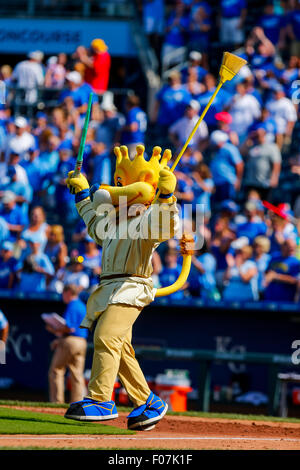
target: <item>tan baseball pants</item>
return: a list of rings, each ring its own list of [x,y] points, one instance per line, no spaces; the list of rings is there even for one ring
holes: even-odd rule
[[[54,352],[48,375],[49,381],[49,393],[51,402],[61,403],[65,403],[65,387],[64,385],[66,369],[68,368],[70,373],[71,391],[71,402],[82,400],[86,390],[83,373],[84,371],[87,343],[85,339],[77,336],[69,336],[65,338],[60,338]]]
[[[111,400],[114,385],[117,375],[125,388],[131,401],[136,406],[140,406],[146,402],[151,392],[138,363],[131,343],[132,335],[132,327],[142,309],[137,307],[120,304],[113,304],[108,306],[104,312],[100,314],[94,333],[94,354],[90,381],[88,385],[88,397],[102,402]]]

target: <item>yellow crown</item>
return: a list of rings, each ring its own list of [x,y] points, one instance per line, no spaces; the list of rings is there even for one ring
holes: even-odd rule
[[[116,156],[116,167],[114,177],[115,186],[125,186],[137,182],[146,182],[152,185],[156,190],[159,177],[159,172],[166,167],[168,162],[172,157],[171,150],[166,149],[161,157],[162,148],[158,146],[154,146],[151,158],[148,161],[144,159],[144,155],[145,147],[142,145],[137,145],[135,157],[131,160],[128,153],[128,148],[124,146],[114,148],[114,152]]]

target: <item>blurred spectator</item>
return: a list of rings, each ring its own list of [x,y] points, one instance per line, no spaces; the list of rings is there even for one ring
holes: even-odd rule
[[[68,259],[68,252],[67,247],[64,241],[64,231],[62,225],[53,225],[49,227],[48,234],[48,239],[47,243],[45,247],[45,253],[48,257],[52,263],[56,273],[60,269],[65,267]]]
[[[245,211],[246,221],[237,225],[236,234],[238,238],[243,237],[247,237],[251,246],[255,238],[260,235],[265,235],[267,231],[267,225],[261,220],[257,216],[257,205],[254,201],[248,200],[245,205]]]
[[[225,111],[221,111],[221,112],[215,114],[215,118],[217,126],[218,129],[224,132],[228,135],[228,139],[233,145],[238,146],[239,146],[239,138],[236,132],[232,130],[231,126],[232,122],[232,117],[229,113]]]
[[[216,190],[215,189],[214,198],[215,202],[220,202],[226,199],[235,199],[236,191],[240,190],[244,166],[243,161],[238,148],[229,142],[227,134],[221,131],[217,130],[211,134],[210,139],[213,150],[213,157],[210,166]]]
[[[0,345],[2,340],[2,345],[6,343],[7,341],[8,336],[9,332],[9,324],[7,319],[1,309],[0,312]]]
[[[176,147],[176,151],[180,151],[189,136],[194,128],[199,118],[200,104],[195,100],[191,100],[187,106],[185,111],[184,116],[174,123],[169,129],[169,136],[171,141],[174,145]],[[196,149],[203,150],[206,143],[208,139],[208,130],[205,121],[202,121],[195,135],[191,140],[189,145]]]
[[[203,79],[208,72],[207,71],[202,65],[202,55],[199,51],[195,50],[194,50],[189,53],[189,58],[188,65],[184,67],[180,70],[183,83],[187,83],[188,79],[189,72],[193,71],[194,72],[196,73],[196,77],[198,82],[202,82]]]
[[[211,252],[216,260],[216,280],[218,288],[222,288],[223,282],[224,274],[227,268],[227,261],[226,256],[230,248],[231,242],[235,239],[235,235],[230,226],[230,221],[228,217],[222,217],[224,216],[218,218],[215,222],[213,229],[213,233],[211,245]]]
[[[213,255],[210,252],[206,241],[201,249],[197,254],[193,256],[192,261],[192,266],[191,273],[189,279],[189,291],[193,294],[191,295],[200,296],[204,300],[220,300],[220,295],[216,287],[216,261]]]
[[[30,222],[28,227],[22,232],[21,237],[25,242],[37,242],[42,252],[44,251],[47,241],[49,230],[49,226],[46,221],[46,215],[44,210],[42,206],[37,206],[32,209],[30,215]]]
[[[280,15],[274,12],[274,6],[273,1],[268,0],[267,4],[264,7],[264,13],[259,19],[258,25],[262,28],[266,37],[276,46],[282,41],[282,31],[285,26],[285,21],[283,15]]]
[[[92,92],[92,88],[87,83],[83,82],[80,73],[76,71],[72,71],[67,73],[65,77],[67,88],[60,93],[59,99],[60,103],[64,103],[68,112],[75,113],[74,118],[78,114],[82,118],[84,118],[86,113],[90,94]],[[94,100],[96,99],[94,96]]]
[[[281,154],[278,146],[274,143],[270,143],[266,141],[266,131],[264,127],[258,127],[255,132],[253,139],[247,139],[242,149],[242,153],[245,155],[246,159],[244,178],[244,183],[247,190],[254,189],[258,191],[262,199],[268,199],[270,196],[270,190],[277,187],[281,169]]]
[[[192,174],[192,178],[194,181],[193,187],[194,197],[193,199],[194,211],[196,210],[196,205],[203,205],[203,208],[205,220],[209,220],[211,213],[211,197],[214,191],[214,182],[209,168],[204,162],[200,162]]]
[[[104,120],[103,118],[101,125],[100,122],[96,128],[96,135],[95,140],[98,142],[104,142],[107,148],[110,149],[117,142],[117,138],[119,131],[126,123],[125,118],[123,114],[119,113],[116,107],[113,102],[113,97],[109,97],[108,99],[103,99],[101,106],[101,111],[103,114]]]
[[[210,131],[210,132],[216,128],[215,114],[224,110],[228,106],[231,101],[231,96],[225,89],[221,89],[214,100],[212,104],[207,112],[205,117],[205,121]],[[203,79],[205,87],[205,91],[199,95],[198,100],[201,106],[204,109],[208,103],[216,89],[216,79],[211,73],[207,73]]]
[[[254,120],[259,118],[261,113],[260,109],[260,105],[256,98],[251,94],[247,93],[247,85],[244,81],[240,83],[238,83],[236,89],[237,93],[235,94],[229,107],[230,113],[232,117],[231,129],[236,132],[239,138],[240,143],[243,143],[246,138],[249,127],[253,124]]]
[[[183,86],[190,94],[194,99],[197,99],[201,93],[205,92],[205,88],[203,84],[198,81],[196,69],[192,68],[188,71],[187,81]]]
[[[269,264],[271,257],[269,253],[270,247],[270,240],[265,236],[260,235],[254,239],[253,248],[253,258],[256,264],[258,272],[258,289],[261,296],[265,287],[264,280],[265,282],[265,273]]]
[[[270,251],[272,255],[273,254],[280,251],[283,244],[287,239],[292,239],[296,240],[297,232],[296,228],[293,224],[289,222],[288,218],[281,217],[275,214],[273,214],[271,218],[271,229],[268,233],[271,245]]]
[[[290,99],[286,97],[284,89],[281,85],[277,85],[274,89],[273,97],[266,105],[271,117],[275,120],[277,127],[277,138],[276,140],[279,147],[281,149],[284,143],[290,144],[291,138],[295,123],[297,120],[297,114],[293,103]]]
[[[12,191],[15,195],[18,206],[22,209],[25,214],[28,214],[29,205],[32,200],[32,189],[29,184],[25,184],[17,179],[17,174],[15,166],[7,166],[7,174],[8,182],[5,184],[0,184],[0,196],[3,196],[5,190]]]
[[[47,66],[45,76],[45,88],[57,88],[59,89],[63,87],[65,79],[66,71],[65,66],[67,61],[67,57],[65,53],[61,53],[57,56],[51,56],[47,61]]]
[[[143,21],[144,29],[149,39],[151,45],[157,53],[160,51],[162,41],[162,37],[164,30],[165,16],[164,12],[165,4],[164,0],[143,0]]]
[[[140,100],[138,96],[134,95],[129,95],[126,100],[126,108],[125,125],[119,130],[120,134],[120,140],[122,145],[126,145],[128,148],[129,154],[132,159],[136,152],[136,146],[139,144],[144,144],[145,138],[145,133],[147,129],[147,116],[145,112],[140,108]]]
[[[104,143],[102,142],[94,142],[92,145],[91,153],[89,161],[89,180],[91,185],[98,184],[106,184],[110,185],[111,181],[112,169],[111,158]]]
[[[40,243],[36,241],[28,241],[29,254],[21,260],[22,265],[19,271],[20,281],[17,288],[21,293],[30,292],[45,292],[49,283],[55,272],[52,264],[47,255],[42,252]]]
[[[230,301],[249,301],[258,300],[258,287],[257,283],[258,279],[258,273],[256,265],[251,259],[253,253],[252,246],[247,245],[235,250],[235,255],[227,254],[227,261],[228,267],[225,273],[224,279],[227,284],[223,292],[223,300]]]
[[[80,293],[84,289],[89,289],[89,279],[88,275],[84,271],[84,267],[82,263],[83,257],[78,255],[78,250],[71,252],[70,258],[71,257],[69,265],[64,268],[59,269],[56,275],[56,279],[55,288],[56,292],[61,293],[63,290],[63,286],[67,284],[73,284],[78,287]]]
[[[89,55],[86,49],[81,46],[77,48],[77,53],[80,61],[86,66],[85,73],[85,78],[86,82],[90,85],[95,93],[101,94],[107,91],[109,81],[109,77],[111,64],[111,60],[110,55],[108,52],[108,47],[102,39],[94,39],[91,43],[90,47],[91,55]]]
[[[245,0],[221,0],[221,10],[220,33],[220,40],[222,44],[239,45],[243,43],[244,39],[244,24],[247,14],[247,5]]]
[[[1,200],[2,203],[0,211],[0,216],[6,221],[9,234],[8,240],[14,242],[15,242],[19,235],[23,231],[24,227],[28,225],[28,217],[16,203],[16,195],[11,191],[5,191],[3,196]]]
[[[99,277],[101,273],[101,250],[97,246],[94,240],[87,234],[84,241],[84,249],[82,253],[84,259],[82,263],[83,264],[85,273],[89,275],[89,284],[91,288],[99,283]]]
[[[165,255],[164,266],[161,271],[159,275],[159,280],[161,287],[165,287],[170,285],[174,283],[178,278],[181,271],[181,267],[178,262],[176,249],[169,249]],[[185,285],[183,288],[171,294],[169,298],[173,300],[180,300],[184,298],[184,291]]]
[[[185,10],[185,4],[180,0],[176,0],[176,2],[173,10],[167,18],[166,23],[165,34],[161,57],[163,67],[167,68],[175,63],[179,63],[182,62],[184,56],[184,52],[180,52],[180,48],[185,47],[185,43],[186,35],[188,30],[189,22],[189,17]],[[174,56],[174,51],[176,53]]]
[[[12,78],[18,88],[24,89],[25,93],[25,101],[29,104],[36,103],[38,96],[37,89],[44,84],[44,74],[43,69],[41,63],[43,59],[44,55],[41,51],[33,51],[28,54],[28,59],[18,63],[13,71]]]
[[[19,268],[19,264],[17,260],[13,255],[14,246],[12,242],[6,241],[1,245],[0,258],[0,289],[11,289],[15,286],[16,280],[16,275]]]
[[[200,51],[202,55],[204,63],[207,64],[207,53],[209,45],[210,34],[211,28],[211,21],[209,13],[205,7],[205,5],[200,2],[200,4],[196,5],[192,11],[190,16],[190,20],[188,28],[189,34],[189,48],[193,50]]]
[[[28,123],[26,119],[22,116],[17,116],[14,121],[15,127],[15,134],[9,136],[7,142],[5,143],[6,155],[6,161],[7,161],[11,153],[18,154],[22,158],[24,158],[25,154],[29,149],[35,145],[35,140],[32,134],[28,130]]]
[[[248,136],[251,138],[252,132],[254,132],[258,129],[261,128],[265,128],[266,132],[266,136],[265,138],[266,142],[273,142],[278,139],[277,138],[277,125],[275,121],[271,116],[270,118],[270,113],[268,109],[266,107],[262,107],[261,112],[261,116],[256,120],[254,122],[250,127]]]
[[[299,57],[300,55],[300,5],[299,0],[294,3],[294,7],[287,15],[287,25],[286,32],[287,38],[291,41],[290,50],[291,55]]]
[[[65,403],[65,375],[67,367],[70,373],[71,389],[70,402],[82,400],[85,392],[85,386],[83,374],[84,370],[87,345],[86,339],[88,335],[88,331],[79,327],[85,315],[86,309],[84,304],[78,297],[78,289],[73,285],[65,285],[62,296],[63,301],[67,306],[63,316],[66,323],[60,329],[54,330],[50,327],[45,327],[58,338],[51,342],[51,348],[54,352],[49,370],[49,393],[51,402],[60,403]]]
[[[275,302],[280,301],[293,302],[295,299],[296,291],[300,270],[300,262],[295,256],[296,242],[292,239],[286,239],[281,246],[281,252],[273,255],[268,266],[265,278],[265,284],[264,299]]]
[[[74,197],[68,189],[65,182],[69,172],[75,169],[75,159],[72,152],[72,145],[68,142],[62,142],[58,148],[59,156],[59,161],[57,169],[53,179],[56,190],[55,194],[56,208],[61,224],[72,224],[76,220],[78,216],[75,204],[74,203]]]
[[[182,86],[180,72],[174,71],[169,74],[168,80],[168,84],[165,84],[157,94],[156,98],[153,121],[158,124],[162,133],[167,130],[170,126],[183,116],[184,111],[187,105],[191,100],[191,94]]]

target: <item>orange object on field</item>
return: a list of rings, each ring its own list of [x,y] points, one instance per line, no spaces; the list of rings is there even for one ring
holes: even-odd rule
[[[187,411],[187,394],[194,390],[189,386],[164,385],[156,385],[156,392],[158,396],[168,403],[170,411]]]

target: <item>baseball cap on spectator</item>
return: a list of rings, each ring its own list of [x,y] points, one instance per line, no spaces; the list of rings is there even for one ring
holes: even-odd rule
[[[198,112],[200,109],[200,103],[196,100],[192,100],[188,103],[187,107],[189,107]]]
[[[236,214],[239,210],[239,206],[234,202],[236,201],[230,200],[226,200],[222,202],[220,208],[222,209],[220,210],[225,210],[231,212],[236,212]]]
[[[38,50],[34,51],[32,51],[28,53],[28,58],[33,59],[38,61],[42,61],[44,57],[44,55],[42,51]]]
[[[277,83],[273,85],[272,90],[274,93],[281,92],[285,92],[284,88],[281,84]]]
[[[214,130],[216,131],[213,131],[210,137],[211,142],[216,145],[218,145],[226,143],[228,140],[228,136],[225,132],[218,130]]]
[[[81,74],[77,71],[72,71],[68,73],[67,72],[65,79],[71,82],[79,85],[81,83],[82,79],[82,78]]]
[[[223,122],[227,124],[233,123],[232,122],[232,117],[229,113],[225,111],[222,111],[215,114],[215,119],[218,121]]]
[[[202,54],[200,52],[196,51],[191,51],[189,55],[189,59],[195,61],[200,61],[202,58]]]
[[[57,63],[58,61],[58,57],[56,56],[52,56],[47,59],[47,64],[49,65],[53,65]]]
[[[13,243],[9,241],[4,241],[1,248],[2,249],[6,251],[13,251],[14,247]]]
[[[106,52],[108,48],[108,47],[104,41],[104,40],[97,38],[91,42],[91,46],[95,51],[100,52]]]
[[[42,118],[47,119],[47,114],[41,111],[40,111],[36,114],[36,118],[40,119]]]
[[[26,118],[23,117],[23,116],[19,116],[15,118],[14,122],[15,126],[21,128],[25,128],[27,125],[28,124]]]
[[[71,151],[72,149],[72,142],[69,140],[65,140],[61,142],[58,148],[58,151],[64,150],[68,150]]]
[[[6,191],[5,191],[3,196],[2,198],[2,202],[3,204],[7,204],[16,200],[16,196],[14,192],[9,190],[8,190]]]
[[[248,245],[249,245],[249,239],[247,237],[243,236],[233,241],[230,246],[235,250],[239,250],[244,247]]]

